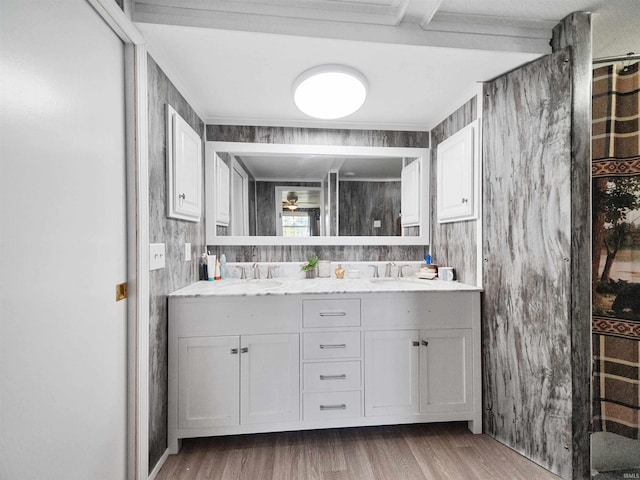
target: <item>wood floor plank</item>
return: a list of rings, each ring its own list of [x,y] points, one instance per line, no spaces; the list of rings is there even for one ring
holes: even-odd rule
[[[155,480],[461,480],[559,480],[556,476],[488,436],[471,434],[463,422],[454,423],[368,427],[205,438],[184,440],[181,452],[177,455],[170,455]]]
[[[302,432],[286,432],[278,435],[275,439],[274,462],[272,480],[298,480],[304,477],[304,464],[305,466],[303,447],[304,449],[304,440],[302,436]]]

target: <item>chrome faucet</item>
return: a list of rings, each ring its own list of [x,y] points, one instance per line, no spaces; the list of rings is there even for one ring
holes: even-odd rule
[[[388,262],[385,267],[385,277],[391,277],[391,268],[397,265],[393,262]]]
[[[271,279],[274,278],[274,272],[277,267],[278,266],[273,265],[269,265],[268,267],[267,265],[267,279]]]
[[[403,272],[403,268],[407,267],[410,268],[411,268],[411,265],[400,265],[398,268],[398,277],[404,277]]]
[[[236,266],[236,268],[240,270],[240,279],[246,279],[246,267],[244,266]]]
[[[370,265],[371,268],[373,268],[373,278],[378,278],[379,276],[379,270],[377,265]]]
[[[254,279],[260,279],[260,271],[258,263],[254,263],[252,266],[252,268],[254,272]]]

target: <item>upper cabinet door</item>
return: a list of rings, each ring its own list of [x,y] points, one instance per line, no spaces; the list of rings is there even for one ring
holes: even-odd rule
[[[226,226],[228,226],[230,222],[230,170],[228,165],[217,155],[215,155],[216,167],[216,179],[215,183],[216,187],[216,209],[216,224]]]
[[[439,223],[476,219],[478,215],[478,200],[479,150],[479,121],[476,120],[438,145],[437,150],[437,217]]]
[[[420,159],[417,159],[403,168],[401,175],[401,220],[402,226],[415,226],[420,225],[421,211],[421,163]]]
[[[167,105],[167,147],[168,217],[197,222],[200,221],[202,206],[202,145],[201,138],[171,106]]]

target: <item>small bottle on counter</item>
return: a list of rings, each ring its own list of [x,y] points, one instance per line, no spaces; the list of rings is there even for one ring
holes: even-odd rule
[[[215,270],[215,275],[214,279],[216,280],[220,280],[221,279],[220,266],[220,261],[218,260],[216,261]]]
[[[342,279],[344,278],[345,270],[343,269],[341,264],[339,264],[335,271],[336,278],[338,279]]]
[[[221,254],[220,257],[220,276],[222,280],[226,279],[227,277],[226,254]]]

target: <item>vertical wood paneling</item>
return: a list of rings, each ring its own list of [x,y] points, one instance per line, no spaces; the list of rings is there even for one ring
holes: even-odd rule
[[[472,122],[477,118],[477,100],[475,96],[432,130],[431,171],[430,190],[431,204],[431,251],[434,258],[434,262],[442,266],[451,266],[455,268],[457,277],[462,282],[476,284],[477,276],[477,220],[439,224],[436,219],[437,199],[437,146],[442,142]]]
[[[214,141],[263,143],[292,144],[361,146],[429,148],[429,132],[405,131],[357,130],[334,129],[250,126],[216,125],[207,125],[207,141]]]
[[[166,243],[166,268],[149,272],[150,309],[149,358],[149,467],[151,471],[167,447],[168,352],[167,334],[168,316],[166,295],[199,279],[198,264],[199,255],[204,251],[204,221],[196,223],[166,218],[166,103],[170,104],[204,140],[204,123],[153,60],[148,56],[149,148],[149,192],[150,196],[149,229],[149,239],[151,243]],[[184,242],[191,243],[193,261],[184,262]]]
[[[322,259],[334,261],[386,261],[390,260],[409,261],[423,260],[427,252],[425,246],[349,246],[345,245],[335,246],[304,246],[292,245],[270,246],[211,246],[206,247],[213,253],[225,253],[228,261],[243,262],[306,262],[309,256],[316,254]]]
[[[401,185],[400,181],[375,182],[371,181],[339,181],[339,236],[397,236],[396,227],[400,212]],[[381,220],[381,227],[374,229],[374,220]]]
[[[554,29],[552,43],[554,51],[570,46],[572,50],[572,75],[573,89],[571,151],[571,203],[572,207],[571,226],[571,334],[572,376],[573,476],[576,480],[590,476],[590,438],[589,434],[591,393],[590,388],[591,358],[591,205],[591,100],[592,74],[591,18],[589,13],[577,12],[568,16]]]
[[[571,267],[571,73],[570,52],[563,51],[542,58],[485,85],[484,108],[484,176],[483,255],[486,260],[484,272],[483,333],[484,400],[486,405],[485,432],[565,478],[571,478],[572,389],[571,366]]]

